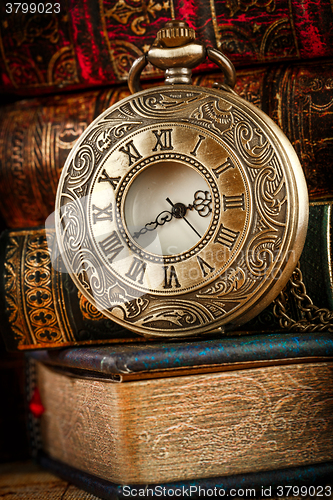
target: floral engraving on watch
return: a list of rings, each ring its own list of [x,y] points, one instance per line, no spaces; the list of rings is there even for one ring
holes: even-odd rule
[[[178,88],[152,89],[131,97],[107,110],[83,135],[79,144],[68,161],[67,173],[63,174],[58,199],[59,208],[58,233],[65,259],[81,291],[109,317],[134,330],[149,335],[180,335],[221,326],[245,311],[249,302],[256,303],[278,276],[287,258],[289,241],[293,238],[295,210],[290,202],[292,175],[274,135],[268,126],[249,105],[231,94],[180,86]]]

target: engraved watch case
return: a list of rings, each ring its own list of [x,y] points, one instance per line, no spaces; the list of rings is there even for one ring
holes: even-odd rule
[[[154,337],[182,337],[203,334],[214,330],[225,331],[236,328],[256,315],[276,297],[288,280],[299,258],[305,239],[308,215],[307,188],[300,163],[289,141],[273,121],[256,107],[242,99],[234,92],[235,74],[232,64],[222,54],[195,41],[194,32],[183,23],[172,21],[161,31],[149,52],[134,63],[129,81],[133,95],[114,105],[99,116],[85,131],[67,159],[59,184],[56,202],[56,226],[58,243],[67,269],[83,295],[108,317],[139,334]],[[190,85],[191,69],[207,56],[219,65],[225,75],[225,83],[212,90]],[[166,70],[166,86],[140,90],[139,76],[148,61]]]

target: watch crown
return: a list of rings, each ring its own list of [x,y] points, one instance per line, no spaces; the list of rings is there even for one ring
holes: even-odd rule
[[[176,47],[183,46],[195,40],[195,30],[189,27],[186,22],[173,20],[166,23],[165,27],[159,30],[157,34],[156,39],[157,44],[161,45],[165,47]]]

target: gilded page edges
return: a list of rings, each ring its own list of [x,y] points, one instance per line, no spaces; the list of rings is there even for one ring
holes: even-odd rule
[[[43,365],[39,366],[39,383],[42,401],[46,411],[42,418],[44,450],[54,458],[107,480],[127,484],[158,482],[228,475],[324,462],[333,459],[333,408],[332,363],[310,363],[268,367],[230,372],[178,377],[114,384],[108,382],[78,379],[57,373]]]

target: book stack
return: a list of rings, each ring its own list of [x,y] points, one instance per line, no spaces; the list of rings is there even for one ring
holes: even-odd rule
[[[0,60],[2,103],[0,117],[0,211],[6,227],[0,238],[0,308],[2,336],[9,351],[27,353],[28,424],[34,458],[66,480],[104,499],[134,496],[238,496],[287,497],[332,495],[333,459],[333,382],[333,316],[332,237],[333,176],[331,167],[333,111],[332,4],[328,1],[293,1],[176,0],[151,2],[63,0],[55,3],[18,4],[7,3],[0,6]],[[308,185],[310,201],[309,230],[299,269],[295,271],[293,284],[301,283],[301,271],[307,289],[295,294],[287,287],[279,301],[229,337],[167,342],[145,339],[114,324],[84,298],[66,272],[56,245],[53,210],[58,180],[68,154],[86,127],[104,110],[130,93],[125,84],[131,63],[151,45],[158,30],[171,18],[186,20],[206,46],[219,48],[237,67],[236,93],[265,111],[287,135],[300,159]],[[194,73],[193,84],[208,87],[224,78],[208,60]],[[163,85],[162,73],[148,65],[143,74],[143,86]]]

